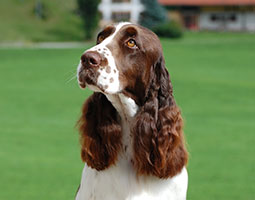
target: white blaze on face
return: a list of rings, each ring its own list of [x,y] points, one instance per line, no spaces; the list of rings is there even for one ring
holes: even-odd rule
[[[107,60],[108,64],[109,65],[101,67],[100,65],[98,72],[99,74],[97,81],[97,86],[98,86],[104,90],[104,92],[110,94],[116,93],[121,90],[120,89],[119,72],[116,66],[114,59],[110,50],[105,46],[96,45],[93,50],[98,52],[104,55],[104,56]]]
[[[99,75],[97,81],[97,87],[98,87],[104,91],[105,93],[110,94],[118,93],[118,92],[122,90],[119,78],[119,71],[116,66],[115,59],[112,54],[112,53],[107,47],[108,44],[110,44],[120,29],[125,25],[129,24],[131,23],[126,22],[125,23],[121,23],[117,25],[115,30],[113,34],[108,37],[99,44],[91,48],[86,51],[96,51],[101,54],[106,58],[108,63],[107,66],[100,66],[98,70]],[[81,64],[79,64],[78,69],[78,73],[81,68]]]
[[[81,83],[79,79],[79,74],[81,70],[82,67],[81,60],[80,61],[77,68],[77,75],[76,73],[78,84],[80,85]],[[82,86],[80,86],[80,87],[81,87]]]

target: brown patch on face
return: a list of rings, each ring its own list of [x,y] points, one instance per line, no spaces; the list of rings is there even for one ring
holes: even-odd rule
[[[102,57],[103,57],[101,61],[101,66],[103,66],[103,67],[108,65],[108,62],[107,57],[106,59],[103,55]]]
[[[108,66],[106,68],[106,73],[111,73],[111,68],[112,67]]]
[[[112,78],[110,78],[110,83],[113,83],[114,81],[114,79]]]
[[[109,26],[107,27],[102,31],[98,34],[97,39],[97,44],[98,44],[100,43],[108,37],[113,33],[114,33],[114,32],[116,28],[113,26]]]
[[[161,44],[158,38],[154,33],[147,29],[137,25],[124,25],[118,32],[110,44],[106,45],[111,52],[119,72],[119,79],[123,88],[123,93],[129,97],[133,98],[138,105],[142,105],[146,97],[146,92],[148,89],[150,79],[151,69],[158,59],[162,52]],[[127,45],[129,40],[131,39],[135,41],[135,47],[131,48]]]

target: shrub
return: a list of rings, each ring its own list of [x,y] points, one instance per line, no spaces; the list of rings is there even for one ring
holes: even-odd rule
[[[159,24],[166,22],[167,18],[165,9],[159,4],[157,0],[141,0],[142,4],[143,4],[145,9],[141,14],[139,20],[139,24],[146,27],[150,29],[152,29],[158,25]]]
[[[170,22],[159,24],[161,25],[156,26],[153,30],[159,37],[174,38],[181,38],[183,36],[183,32],[182,28],[180,24],[174,21],[170,21]]]
[[[46,20],[48,17],[48,10],[46,4],[40,0],[37,0],[34,7],[34,11],[37,18],[44,20]]]
[[[85,39],[92,39],[94,32],[98,25],[99,18],[98,5],[100,1],[101,0],[77,0],[79,12],[83,20],[84,28],[86,35],[85,34]]]

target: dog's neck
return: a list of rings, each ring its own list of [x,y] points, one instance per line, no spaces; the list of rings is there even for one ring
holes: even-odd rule
[[[132,140],[132,136],[131,132],[133,121],[135,118],[136,113],[137,113],[139,108],[138,106],[132,98],[128,97],[121,93],[116,94],[112,95],[107,94],[106,96],[108,99],[110,101],[117,111],[120,117],[120,122],[122,130],[122,138],[123,154],[122,154],[126,160],[130,161],[132,160],[133,150],[132,145],[133,141]]]
[[[122,121],[124,121],[128,122],[133,119],[133,118],[136,114],[138,110],[138,107],[134,100],[132,98],[128,97],[121,93],[120,93],[112,95],[108,94],[106,96],[108,99],[112,104],[115,108],[119,114],[121,118]]]

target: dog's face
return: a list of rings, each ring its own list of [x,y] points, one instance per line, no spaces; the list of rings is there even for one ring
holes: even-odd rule
[[[150,76],[151,67],[157,60],[162,53],[161,46],[157,36],[152,32],[147,29],[140,26],[128,23],[119,23],[121,24],[108,26],[97,35],[97,45],[89,49],[82,55],[78,69],[77,75],[78,77],[78,82],[81,88],[85,88],[87,86],[94,91],[101,92],[108,94],[113,94],[121,92],[125,90],[131,93],[136,93],[137,87],[142,92],[148,83]]]

